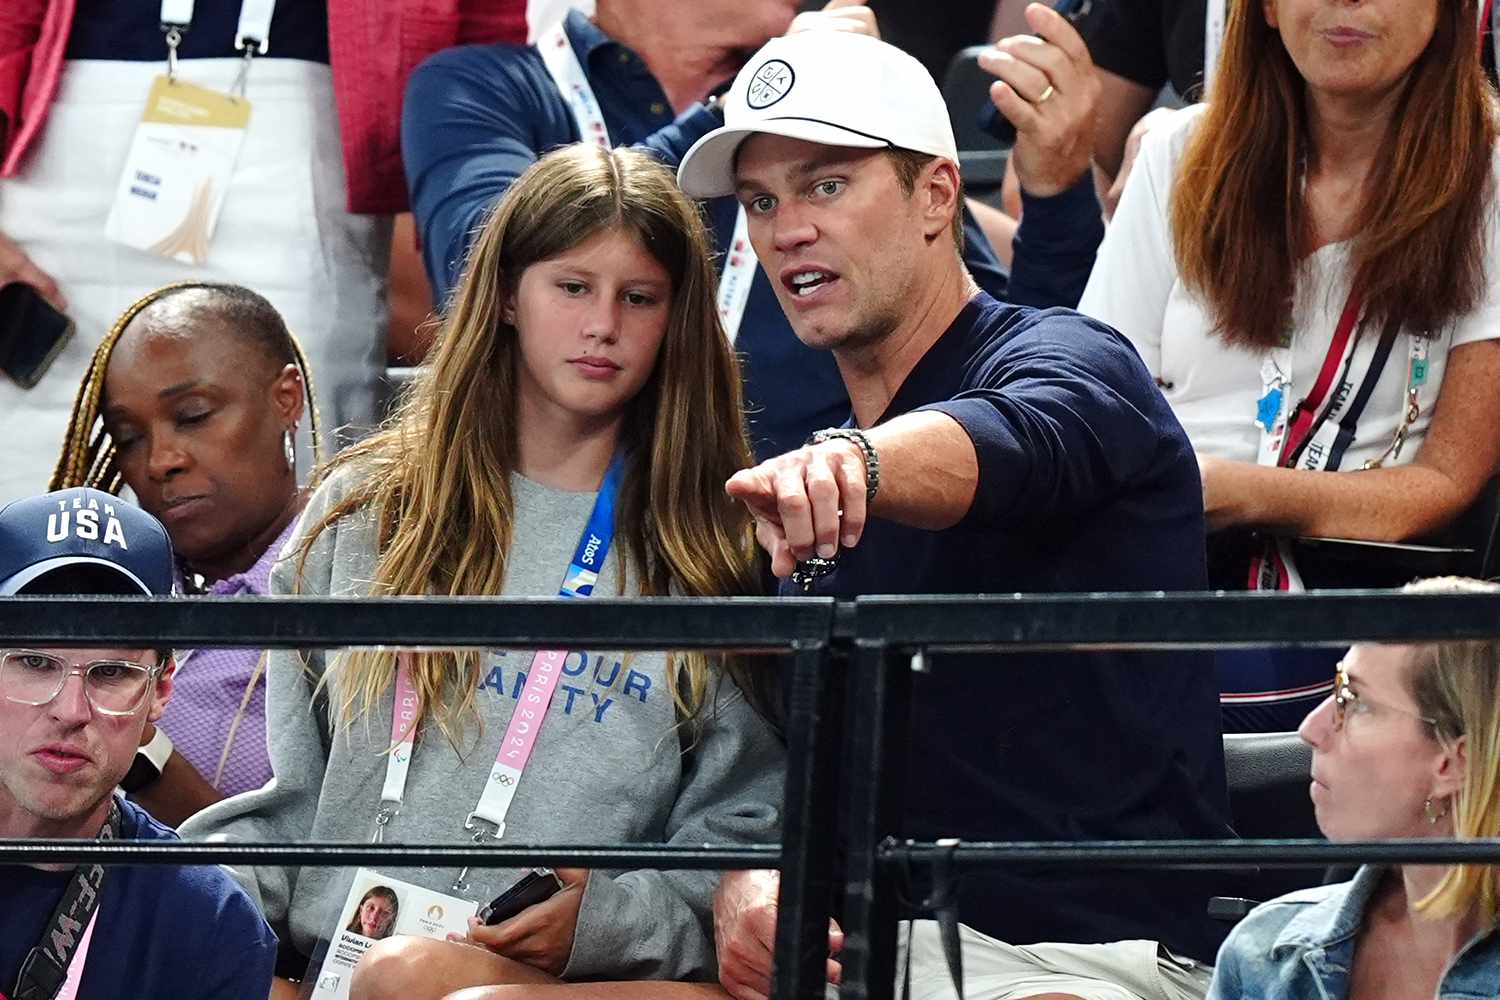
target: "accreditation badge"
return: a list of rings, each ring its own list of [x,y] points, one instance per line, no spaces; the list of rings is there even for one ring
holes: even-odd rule
[[[449,933],[466,934],[469,918],[477,914],[477,903],[386,876],[372,869],[358,868],[350,890],[329,932],[319,941],[299,995],[303,1000],[348,1000],[350,979],[361,958],[377,941],[400,934],[445,940]]]
[[[186,263],[204,264],[250,117],[251,105],[244,96],[232,96],[163,75],[154,80],[141,121],[136,129],[106,225],[106,236],[113,241]]]

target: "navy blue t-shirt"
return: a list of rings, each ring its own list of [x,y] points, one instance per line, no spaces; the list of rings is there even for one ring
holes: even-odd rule
[[[940,410],[960,422],[976,446],[980,476],[972,508],[955,528],[931,532],[872,518],[857,548],[840,553],[837,570],[820,580],[817,593],[849,599],[860,595],[1202,590],[1206,585],[1201,485],[1189,441],[1130,343],[1103,324],[1072,312],[1011,307],[980,293],[907,376],[879,423],[916,410]],[[1230,837],[1215,674],[1207,654],[1113,653],[932,656],[930,673],[913,676],[905,836],[1015,840]],[[960,919],[1010,944],[1158,939],[1180,953],[1211,962],[1223,931],[1205,916],[1213,880],[1168,872],[1039,871],[1016,869],[965,872],[960,883]]]
[[[160,26],[161,0],[78,0],[66,51],[67,59],[94,59],[124,61],[167,61],[167,46]],[[276,4],[271,22],[268,58],[289,58],[328,64],[329,50],[326,0],[281,0]],[[196,0],[191,27],[184,34],[177,54],[183,59],[236,57],[235,41],[241,6],[236,0]]]
[[[223,871],[216,867],[141,866],[108,868],[101,894],[97,920],[80,984],[78,1000],[118,1000],[125,997],[169,1000],[267,1000],[276,956],[277,940],[249,896]],[[11,996],[24,958],[38,942],[73,873],[23,867],[5,867],[0,892],[0,994]],[[176,840],[176,835],[128,800],[119,800],[122,817],[121,840]]]
[[[445,302],[459,279],[469,242],[494,204],[525,169],[548,150],[580,140],[575,120],[534,46],[486,45],[451,48],[424,61],[409,80],[402,115],[403,158],[427,271],[437,303]],[[757,453],[765,458],[801,446],[812,431],[840,424],[848,414],[847,393],[830,354],[808,348],[796,338],[763,271],[757,271],[735,344],[741,356],[752,437]],[[1027,202],[1014,267],[1008,277],[976,222],[965,212],[966,266],[986,291],[1031,305],[1076,304],[1087,281],[1102,227],[1088,177],[1089,190]],[[658,81],[634,52],[610,38],[576,10],[567,17],[566,31],[597,98],[612,140],[618,145],[640,145],[674,167],[694,142],[722,123],[700,105],[676,118]],[[737,205],[731,197],[706,203],[720,254],[729,248]]]

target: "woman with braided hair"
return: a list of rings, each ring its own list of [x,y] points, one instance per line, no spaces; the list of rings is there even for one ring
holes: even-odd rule
[[[188,283],[161,287],[130,306],[96,349],[79,391],[51,488],[90,486],[116,493],[127,486],[142,506],[168,526],[186,591],[219,595],[266,594],[271,568],[306,499],[295,472],[297,427],[308,410],[316,450],[316,416],[309,404],[312,380],[303,352],[274,307],[258,293],[230,284]],[[203,649],[178,652],[178,694],[126,781],[126,788],[156,816],[174,825],[218,798],[261,787],[271,775],[266,747],[261,655],[259,650]]]

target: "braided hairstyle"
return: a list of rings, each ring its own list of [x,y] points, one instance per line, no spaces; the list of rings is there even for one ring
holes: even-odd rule
[[[315,462],[320,460],[320,432],[311,371],[303,349],[278,312],[264,297],[240,285],[211,282],[179,282],[156,289],[130,305],[113,325],[94,352],[75,399],[62,450],[51,480],[50,490],[87,486],[118,494],[124,482],[116,461],[116,448],[102,421],[102,398],[106,373],[115,345],[133,320],[148,307],[186,291],[199,290],[212,293],[203,309],[225,320],[236,335],[255,344],[274,360],[295,365],[300,374],[306,398]]]

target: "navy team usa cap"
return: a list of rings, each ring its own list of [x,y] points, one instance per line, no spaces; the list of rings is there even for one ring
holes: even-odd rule
[[[171,595],[174,588],[174,562],[171,542],[163,525],[153,516],[116,496],[94,489],[78,487],[14,501],[0,509],[0,596],[31,592]],[[53,587],[42,579],[65,569],[68,580],[87,579],[88,586]]]

